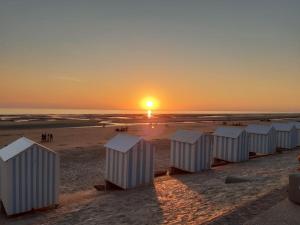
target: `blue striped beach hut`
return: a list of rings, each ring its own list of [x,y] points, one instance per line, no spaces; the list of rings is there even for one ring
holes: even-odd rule
[[[276,132],[277,148],[292,149],[297,146],[297,130],[294,124],[288,123],[274,123],[271,125],[275,128]]]
[[[245,161],[249,159],[249,153],[247,141],[247,135],[246,131],[242,128],[238,127],[218,127],[214,133],[213,146],[213,157],[226,161],[231,162],[238,162]]]
[[[249,151],[262,154],[270,154],[275,153],[276,149],[276,132],[274,128],[272,126],[268,125],[251,124],[246,127],[246,131],[248,135],[248,145]]]
[[[289,122],[293,125],[294,125],[297,131],[297,146],[300,146],[300,122]]]
[[[47,148],[24,137],[22,137],[0,150],[0,197],[5,211],[7,215],[12,215],[27,212],[31,210],[55,206],[58,202],[59,192],[59,157],[57,153]]]
[[[176,132],[171,136],[171,159],[170,166],[176,168],[186,171],[191,172],[199,172],[203,170],[211,169],[212,155],[212,137],[211,135],[196,131],[180,130]]]
[[[155,151],[154,146],[140,137],[130,135],[126,134],[118,134],[107,142],[105,145],[106,149],[106,165],[105,180],[124,189],[134,188],[135,187],[149,184],[153,182],[154,174],[154,153]]]

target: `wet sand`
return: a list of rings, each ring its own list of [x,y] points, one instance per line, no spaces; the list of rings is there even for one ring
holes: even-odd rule
[[[18,137],[24,135],[38,142],[42,132],[54,133],[54,143],[43,143],[58,152],[61,158],[61,192],[59,208],[42,212],[38,211],[7,219],[4,214],[0,213],[0,225],[56,224],[188,224],[224,224],[224,220],[232,224],[249,219],[249,214],[254,215],[261,214],[261,210],[249,210],[249,206],[255,205],[262,210],[266,210],[285,196],[284,188],[288,182],[288,174],[296,171],[299,165],[297,157],[300,153],[300,149],[251,160],[246,162],[216,167],[209,171],[197,174],[184,174],[172,176],[164,176],[156,178],[153,186],[143,187],[126,191],[97,192],[92,185],[104,183],[103,178],[105,163],[105,151],[103,145],[107,140],[116,134],[115,127],[90,127],[86,128],[61,128],[27,129],[0,129],[0,146],[4,145]],[[215,121],[213,122],[185,123],[152,126],[146,125],[129,127],[129,133],[140,135],[154,143],[157,147],[155,162],[155,171],[166,170],[169,164],[169,143],[167,139],[176,129],[191,129],[211,131],[223,122]],[[255,179],[250,182],[235,184],[225,184],[224,181],[227,175],[238,175]],[[258,202],[263,197],[268,204]],[[244,126],[252,121],[243,121]],[[276,193],[277,198],[271,197],[272,193]]]

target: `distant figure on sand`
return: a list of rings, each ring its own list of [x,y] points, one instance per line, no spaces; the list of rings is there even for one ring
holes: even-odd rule
[[[46,140],[46,133],[42,133],[41,138],[41,142],[45,142]]]
[[[52,142],[54,138],[53,134],[51,133],[46,134],[48,133],[42,133],[41,136],[41,142]]]
[[[128,127],[126,126],[127,127],[116,128],[115,131],[120,132],[127,132],[128,131]]]

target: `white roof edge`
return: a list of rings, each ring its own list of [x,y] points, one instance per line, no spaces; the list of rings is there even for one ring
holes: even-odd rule
[[[300,122],[296,121],[290,121],[289,123],[293,125],[295,125],[293,126],[297,128],[295,129],[300,129]]]
[[[170,138],[170,140],[178,141],[180,142],[184,142],[192,144],[196,142],[204,133],[200,131],[192,130],[177,130],[175,133],[174,132]]]
[[[222,127],[217,127],[217,128],[213,134],[213,135],[218,136],[220,136],[232,138],[236,138],[241,134],[244,132],[245,132],[245,128],[241,127],[229,126],[220,126]]]
[[[56,152],[44,146],[29,139],[25,137],[21,137],[14,141],[9,144],[1,149],[0,150],[0,158],[5,162],[13,158],[19,154],[25,151],[29,148],[35,145],[39,146],[47,150],[52,152],[52,153],[56,154]]]
[[[251,133],[264,134],[268,134],[272,129],[276,129],[271,125],[267,124],[249,124],[245,129],[247,133]]]
[[[105,147],[118,151],[122,152],[126,152],[128,151],[135,145],[140,141],[142,140],[146,141],[141,137],[122,133],[123,134],[118,134],[109,140],[104,146]]]
[[[272,126],[278,131],[290,131],[294,128],[295,128],[297,127],[293,124],[289,123],[272,123]]]

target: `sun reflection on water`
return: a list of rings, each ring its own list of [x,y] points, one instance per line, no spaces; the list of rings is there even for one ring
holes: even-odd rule
[[[152,111],[149,109],[147,112],[147,116],[149,120],[152,116]]]

